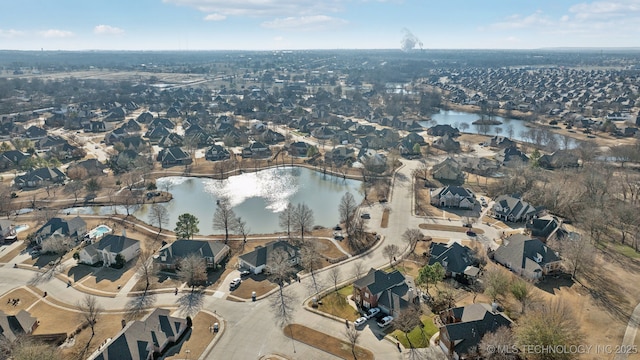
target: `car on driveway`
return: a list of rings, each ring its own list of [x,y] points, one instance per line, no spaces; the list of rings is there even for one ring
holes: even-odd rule
[[[391,316],[386,316],[376,323],[380,328],[384,328],[390,325],[393,320],[393,317]]]
[[[370,219],[370,215],[369,213],[365,213],[361,215],[361,218],[364,219]]]
[[[232,289],[232,290],[238,287],[242,281],[241,278],[234,278],[230,283],[230,289]]]
[[[380,309],[376,307],[370,309],[366,312],[365,317],[368,319],[370,319],[374,317],[379,313],[380,313]]]
[[[241,270],[240,273],[241,278],[246,278],[250,276],[251,275],[251,271],[247,270]]]
[[[364,325],[367,321],[368,319],[365,317],[360,317],[354,321],[354,326],[356,327],[360,327]]]

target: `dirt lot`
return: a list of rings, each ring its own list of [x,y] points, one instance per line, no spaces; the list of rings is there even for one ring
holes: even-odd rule
[[[292,324],[287,326],[283,329],[284,335],[291,338],[293,333],[294,339],[343,359],[350,359],[354,356],[351,351],[351,345],[346,341],[312,329],[302,325],[296,324]],[[374,359],[373,353],[370,351],[359,346],[355,346],[356,358],[361,360]]]

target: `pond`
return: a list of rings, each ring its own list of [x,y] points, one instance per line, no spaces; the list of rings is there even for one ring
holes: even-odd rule
[[[484,134],[483,125],[472,125],[473,122],[481,118],[480,114],[459,111],[441,110],[431,116],[432,121],[440,125],[449,125],[456,127],[462,131],[459,124],[466,123],[469,127],[463,132],[472,133]],[[532,142],[531,136],[528,136],[535,127],[527,127],[527,122],[523,120],[494,116],[493,118],[503,124],[498,125],[488,125],[486,134],[491,136],[496,135],[496,127],[501,129],[499,135],[506,136],[518,141]],[[567,147],[571,147],[575,146],[573,141],[570,137],[566,137],[562,135],[553,134],[555,137],[560,147],[564,147],[565,138],[567,143]],[[427,121],[423,121],[419,123],[426,128],[433,126],[433,122]],[[512,136],[509,132],[512,131]]]
[[[279,225],[279,214],[290,202],[295,205],[299,203],[305,203],[312,209],[316,225],[331,227],[337,224],[339,220],[338,208],[340,200],[346,192],[351,192],[357,203],[362,202],[361,181],[326,175],[310,169],[297,167],[285,167],[262,170],[254,173],[246,173],[223,180],[189,177],[171,177],[159,178],[156,182],[159,189],[165,189],[165,184],[169,183],[173,201],[161,204],[167,208],[169,215],[169,223],[162,228],[173,229],[180,214],[191,213],[199,219],[200,234],[220,234],[224,232],[213,228],[212,221],[218,199],[228,197],[235,213],[245,221],[252,234],[267,234],[282,231]],[[64,211],[73,214],[110,214],[114,212],[114,206],[97,207],[64,209]],[[134,212],[134,216],[150,224],[150,205],[144,205]],[[121,207],[115,207],[115,211],[121,214],[127,212]]]

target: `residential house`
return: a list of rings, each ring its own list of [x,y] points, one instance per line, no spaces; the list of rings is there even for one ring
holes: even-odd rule
[[[460,152],[461,148],[460,142],[456,141],[453,137],[446,133],[445,135],[434,140],[432,146],[435,148],[442,150],[446,152]]]
[[[271,156],[271,151],[268,145],[258,141],[255,141],[248,146],[242,149],[242,158],[267,158]]]
[[[443,125],[436,125],[432,127],[427,130],[427,134],[431,136],[436,136],[441,137],[447,135],[451,137],[456,137],[460,135],[460,133],[458,129],[451,126],[452,125],[445,124]]]
[[[37,327],[38,323],[37,319],[28,312],[22,309],[14,315],[10,315],[1,310],[0,311],[0,338],[4,338],[10,342],[14,341],[19,337],[26,335],[30,335]]]
[[[443,311],[439,315],[442,325],[440,328],[440,337],[439,345],[448,357],[455,360],[467,358],[466,355],[470,353],[477,348],[485,334],[494,332],[504,326],[511,327],[512,321],[508,316],[501,312],[497,311],[496,306],[484,303],[476,303]]]
[[[285,136],[278,132],[274,131],[270,129],[265,130],[260,136],[259,134],[258,138],[267,144],[275,144],[286,141],[285,140]]]
[[[157,145],[164,148],[175,147],[179,147],[184,145],[184,138],[180,135],[176,133],[168,133],[170,134],[164,136],[159,140]]]
[[[205,159],[211,161],[215,161],[226,160],[230,159],[230,154],[228,150],[222,146],[220,145],[212,145],[212,146],[208,148],[205,154]]]
[[[570,150],[558,150],[554,152],[555,153],[542,155],[538,160],[538,165],[543,168],[548,169],[553,169],[573,167],[580,167],[579,158],[578,154],[574,151]]]
[[[495,159],[503,166],[517,166],[527,162],[530,160],[526,154],[515,147],[510,147],[501,150],[495,155]]]
[[[454,207],[466,209],[473,209],[475,202],[475,195],[471,190],[460,186],[447,186],[440,188],[434,189],[430,191],[430,204],[435,206],[446,207]]]
[[[25,161],[31,157],[31,154],[22,152],[17,150],[11,150],[3,152],[0,156],[0,170],[5,170],[19,168]]]
[[[169,129],[163,126],[158,126],[154,128],[147,131],[144,136],[149,139],[152,143],[156,143],[161,139],[166,136],[167,136],[172,133]]]
[[[0,243],[5,243],[14,241],[16,239],[17,233],[14,226],[13,221],[6,219],[0,219]]]
[[[361,148],[361,149],[358,155],[358,160],[363,163],[367,170],[378,174],[382,173],[386,170],[388,166],[387,161],[387,157],[382,153],[369,149]]]
[[[255,274],[258,274],[264,271],[267,266],[271,255],[275,250],[280,249],[286,252],[289,257],[289,262],[292,267],[298,264],[300,260],[299,249],[285,241],[280,240],[278,241],[271,242],[263,246],[259,246],[250,252],[239,256],[239,267],[248,269]]]
[[[109,339],[106,344],[101,347],[98,352],[91,355],[88,360],[151,360],[156,359],[166,351],[170,346],[179,341],[189,326],[187,319],[171,316],[171,310],[167,309],[157,308],[141,319],[130,322],[116,335]]]
[[[43,138],[47,136],[47,130],[44,129],[35,125],[30,127],[25,131],[24,136],[29,139],[32,140],[38,140]]]
[[[149,129],[153,129],[159,127],[163,127],[169,129],[174,129],[175,127],[175,123],[169,119],[165,118],[154,118],[148,126]]]
[[[431,170],[432,175],[434,179],[441,181],[448,182],[453,182],[460,183],[464,181],[465,175],[460,166],[456,160],[450,157],[449,157],[440,163],[433,166]]]
[[[298,157],[306,157],[308,152],[311,147],[311,145],[307,143],[302,141],[297,141],[299,142],[294,142],[290,145],[288,150],[291,156]]]
[[[84,127],[84,131],[87,132],[96,133],[103,132],[107,131],[107,126],[105,122],[103,121],[89,121]]]
[[[479,263],[473,252],[469,247],[461,245],[457,242],[453,241],[447,244],[432,242],[430,246],[430,251],[429,266],[439,262],[445,270],[445,276],[452,277],[458,279],[464,278],[471,279],[478,277],[480,271],[479,267]]]
[[[334,129],[333,129],[328,126],[321,126],[316,128],[311,131],[311,136],[315,137],[317,139],[322,140],[326,140],[330,139],[334,137],[336,133]]]
[[[492,137],[490,141],[490,147],[503,148],[516,147],[517,144],[513,141],[507,137],[501,136],[497,136]]]
[[[35,147],[40,151],[44,152],[49,151],[53,148],[57,147],[63,144],[68,143],[68,141],[59,136],[48,135],[36,141]]]
[[[398,143],[398,148],[400,152],[400,155],[409,158],[416,158],[421,156],[421,146],[427,145],[424,138],[415,132],[411,132]]]
[[[365,276],[353,282],[353,300],[360,309],[367,309],[375,307],[379,307],[382,312],[392,316],[397,317],[400,311],[407,308],[409,305],[418,303],[419,302],[413,281],[410,277],[406,277],[397,270],[388,273],[384,271],[372,268]]]
[[[41,244],[42,240],[44,240],[55,234],[56,234],[72,238],[77,241],[82,240],[87,233],[87,226],[85,221],[77,216],[73,218],[68,219],[57,217],[52,218],[35,232],[34,240],[37,244]]]
[[[532,219],[526,223],[526,228],[530,233],[531,236],[539,238],[545,242],[546,242],[555,236],[558,231],[562,231],[561,227],[562,225],[562,221],[556,217],[550,215],[546,215],[541,217]]]
[[[336,146],[329,151],[325,151],[325,163],[332,163],[338,166],[348,161],[353,162],[355,161],[355,151],[353,148],[342,146]]]
[[[521,234],[513,234],[503,241],[503,242],[493,254],[493,259],[498,263],[503,265],[517,274],[531,280],[539,280],[542,276],[561,269],[561,260],[558,254],[544,243],[538,239],[533,239]]]
[[[489,176],[497,172],[500,166],[496,160],[489,159],[485,158],[471,157],[460,157],[455,160],[461,165],[462,170],[471,173],[483,176]]]
[[[166,269],[175,270],[179,265],[179,260],[194,253],[204,259],[208,268],[214,268],[224,260],[229,253],[230,247],[219,241],[208,241],[196,240],[180,239],[166,245],[159,250],[159,255],[154,257],[154,261],[160,269]]]
[[[178,165],[190,165],[193,161],[190,155],[179,147],[175,146],[173,147],[165,148],[160,151],[157,157],[157,161],[161,162],[163,167],[168,167]]]
[[[511,195],[501,195],[496,198],[493,206],[488,213],[493,217],[503,221],[516,222],[522,222],[530,220],[539,213],[537,209],[528,203],[522,200],[518,194]]]
[[[43,168],[40,168],[28,171],[26,174],[15,177],[14,182],[15,186],[20,189],[31,188],[36,188],[49,185],[65,183],[66,177],[64,173],[57,168],[52,168],[47,167]]]
[[[118,255],[122,256],[125,263],[131,260],[140,253],[140,241],[126,237],[124,230],[121,236],[112,234],[108,234],[103,237],[96,243],[90,244],[86,246],[79,251],[79,262],[89,265],[93,265],[102,262],[103,266],[111,266],[117,263],[116,259]]]

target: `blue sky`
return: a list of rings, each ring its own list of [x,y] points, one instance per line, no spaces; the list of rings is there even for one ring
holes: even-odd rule
[[[549,47],[640,47],[640,0],[583,1],[577,0],[367,0],[55,0],[3,0],[0,6],[0,49],[40,50],[213,50],[342,49],[379,49],[400,48],[405,35],[413,39],[417,48],[421,42],[424,49],[525,49]]]

